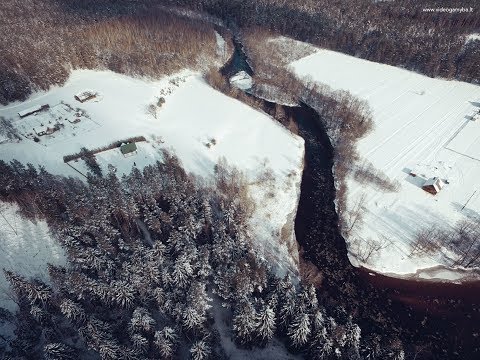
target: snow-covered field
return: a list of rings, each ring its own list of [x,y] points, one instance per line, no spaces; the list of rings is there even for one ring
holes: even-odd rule
[[[251,184],[252,194],[257,203],[256,213],[252,221],[253,238],[257,240],[259,253],[278,262],[280,272],[295,268],[294,260],[287,251],[288,245],[294,243],[293,226],[288,226],[296,210],[304,151],[302,139],[286,130],[270,117],[218,92],[206,84],[200,76],[187,71],[158,81],[133,78],[109,72],[80,70],[73,72],[65,85],[33,96],[25,102],[12,104],[0,108],[0,116],[11,119],[22,134],[26,129],[21,127],[28,122],[38,122],[50,113],[43,112],[20,119],[18,112],[37,105],[49,104],[52,109],[63,102],[86,112],[89,118],[74,125],[91,124],[80,131],[72,131],[67,126],[50,135],[40,136],[40,143],[26,137],[20,142],[0,143],[0,159],[7,161],[15,159],[43,166],[49,171],[56,174],[81,177],[87,170],[82,160],[63,163],[63,156],[77,153],[82,146],[91,149],[105,146],[115,141],[143,135],[148,141],[139,143],[137,153],[124,158],[118,148],[99,153],[95,156],[101,167],[106,170],[109,164],[115,165],[119,175],[130,171],[132,165],[141,168],[162,158],[159,149],[170,149],[179,157],[186,170],[207,178],[213,174],[214,166],[221,157],[225,157],[230,164],[245,172]],[[31,248],[23,258],[17,259],[12,243],[20,244],[15,248],[22,248],[26,240],[22,234],[0,238],[1,256],[10,259],[5,267],[30,272],[28,258]],[[73,96],[86,89],[95,91],[102,95],[98,101],[77,102]],[[273,172],[273,178],[259,185],[258,179],[269,167]],[[160,97],[165,97],[165,103],[154,111],[147,111],[147,105],[156,104]],[[41,262],[50,261],[50,257],[39,253],[35,258]],[[5,231],[5,226],[1,226],[0,231]]]
[[[324,83],[335,89],[345,89],[362,99],[366,99],[373,110],[374,130],[357,144],[361,158],[370,162],[393,181],[397,180],[401,186],[398,192],[385,193],[372,186],[359,183],[352,178],[348,179],[348,207],[353,210],[361,198],[365,196],[365,214],[363,226],[348,239],[352,262],[357,263],[355,239],[360,239],[360,244],[365,244],[368,238],[384,243],[385,247],[373,255],[365,265],[380,272],[455,280],[472,276],[472,272],[453,272],[437,266],[450,264],[447,258],[452,255],[445,252],[434,256],[410,256],[411,250],[410,245],[417,232],[430,226],[454,226],[456,221],[480,215],[480,121],[472,121],[472,114],[480,110],[480,87],[467,83],[430,78],[405,70],[356,58],[332,51],[319,50],[315,53],[294,62],[289,65],[299,77],[307,76],[318,82]],[[421,189],[424,180],[436,176],[449,182],[435,197]],[[416,172],[417,178],[408,174],[412,171]],[[429,272],[426,268],[435,268]]]

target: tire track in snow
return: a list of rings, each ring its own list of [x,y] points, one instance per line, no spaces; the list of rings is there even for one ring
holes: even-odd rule
[[[435,129],[441,128],[443,124],[449,122],[452,114],[456,114],[458,110],[464,106],[464,104],[460,104],[451,110],[421,134],[414,139],[409,145],[400,152],[383,167],[383,171],[388,172],[396,165],[397,165],[414,151],[418,153],[422,153],[427,149],[433,149],[429,153],[435,153],[443,147],[443,142],[437,138],[442,139],[447,134],[458,129],[458,124],[454,123],[450,126],[446,127],[443,131],[435,133]],[[432,148],[432,144],[436,143],[440,145]],[[417,145],[423,145],[420,147]]]
[[[396,136],[400,132],[405,129],[413,123],[421,116],[430,109],[438,103],[443,100],[446,95],[452,93],[458,85],[453,86],[455,87],[450,88],[435,101],[429,105],[418,114],[409,121],[396,130],[387,137],[373,148],[366,152],[364,155],[365,159],[367,157],[380,148],[386,143]]]

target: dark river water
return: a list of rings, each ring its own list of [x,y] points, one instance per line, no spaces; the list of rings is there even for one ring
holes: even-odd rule
[[[335,205],[335,192],[333,172],[333,149],[317,113],[306,105],[297,107],[284,107],[285,112],[297,122],[300,136],[305,139],[305,166],[302,178],[301,191],[295,225],[296,236],[304,258],[317,266],[323,275],[323,280],[318,290],[320,301],[336,315],[340,317],[343,308],[347,314],[353,314],[355,320],[361,327],[363,336],[380,334],[384,337],[399,337],[406,348],[407,359],[456,359],[469,360],[480,359],[480,281],[460,284],[393,278],[362,268],[353,267],[348,259],[346,243],[340,233]],[[234,38],[235,52],[229,63],[222,69],[222,73],[228,77],[241,70],[253,75],[241,43]],[[273,113],[274,103],[264,101],[264,111]],[[421,351],[423,345],[428,345]]]
[[[299,135],[305,139],[305,168],[302,180],[300,201],[296,221],[296,230],[297,240],[304,249],[305,257],[319,267],[325,275],[325,279],[321,286],[326,291],[325,300],[334,306],[341,305],[353,313],[357,313],[357,321],[364,331],[391,333],[401,338],[407,346],[431,344],[432,354],[417,354],[417,359],[480,359],[480,281],[460,284],[394,278],[376,273],[366,269],[353,267],[348,260],[346,244],[338,229],[338,219],[334,205],[335,191],[332,171],[333,161],[333,150],[316,113],[307,106],[291,109],[299,127]],[[384,321],[371,321],[380,318]]]

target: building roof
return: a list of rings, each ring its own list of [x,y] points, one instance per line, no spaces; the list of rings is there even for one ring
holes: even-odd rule
[[[95,92],[91,90],[85,90],[81,92],[76,94],[75,97],[76,98],[81,101],[84,101],[92,97],[96,96],[96,92]]]
[[[137,150],[137,147],[135,142],[133,142],[131,143],[122,144],[120,147],[120,149],[121,153],[125,155],[126,154],[133,152]]]
[[[437,177],[433,177],[425,181],[423,187],[432,186],[433,186],[436,191],[438,192],[442,189],[445,184],[441,179]]]
[[[21,117],[24,117],[30,114],[37,112],[41,110],[46,106],[44,105],[36,105],[38,106],[31,107],[19,112],[18,111],[18,115]]]
[[[38,134],[42,133],[43,132],[47,132],[49,128],[48,126],[38,126],[34,128],[34,131]]]

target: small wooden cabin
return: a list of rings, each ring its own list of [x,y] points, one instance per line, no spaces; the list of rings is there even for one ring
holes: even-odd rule
[[[430,194],[435,195],[439,192],[441,191],[445,184],[441,179],[437,177],[433,177],[425,181],[425,182],[422,187],[423,190],[430,193]]]

